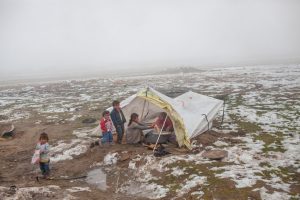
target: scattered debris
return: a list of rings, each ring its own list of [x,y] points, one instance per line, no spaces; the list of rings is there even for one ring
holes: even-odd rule
[[[170,154],[170,152],[166,151],[164,146],[160,144],[154,151],[154,156],[156,157],[160,157]]]
[[[1,137],[5,138],[12,137],[14,132],[15,127],[14,126],[13,124],[0,124],[0,129]]]
[[[116,153],[110,153],[105,156],[103,161],[104,165],[111,165],[116,164],[119,156],[119,154],[115,152]]]

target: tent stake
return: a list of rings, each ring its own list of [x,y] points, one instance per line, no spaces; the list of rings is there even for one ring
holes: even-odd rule
[[[205,118],[208,124],[207,123],[208,127],[208,131],[207,129],[208,132],[210,130],[209,126],[209,122],[206,114],[202,114],[204,117],[205,115]]]

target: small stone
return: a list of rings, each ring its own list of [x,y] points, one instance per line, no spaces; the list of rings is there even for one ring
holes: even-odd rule
[[[261,200],[261,197],[259,191],[252,191],[250,192],[249,193],[249,199],[254,200]]]
[[[82,119],[82,123],[95,123],[96,121],[96,119],[94,118],[87,118],[83,120]]]
[[[120,160],[121,161],[125,161],[129,159],[130,158],[130,154],[129,156],[126,152],[126,154],[122,154]]]
[[[96,144],[92,143],[90,144],[90,148],[92,148],[96,146],[94,145]]]
[[[202,155],[203,157],[214,160],[219,160],[223,159],[223,158],[228,156],[228,152],[224,150],[211,150],[204,152]]]

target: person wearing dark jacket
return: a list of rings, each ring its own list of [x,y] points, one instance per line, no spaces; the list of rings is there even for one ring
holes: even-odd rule
[[[117,143],[121,144],[122,142],[123,137],[124,133],[124,124],[126,121],[125,117],[120,107],[120,102],[115,100],[112,104],[113,105],[113,109],[110,114],[111,118],[112,121],[115,127],[117,134]]]

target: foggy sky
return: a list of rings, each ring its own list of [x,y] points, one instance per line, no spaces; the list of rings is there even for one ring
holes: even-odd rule
[[[69,72],[92,71],[106,71],[120,69],[183,66],[181,65],[200,66],[258,65],[265,64],[300,63],[300,0],[152,0],[110,0],[104,1],[80,0],[0,0],[0,77],[4,77],[10,74],[52,74]]]

